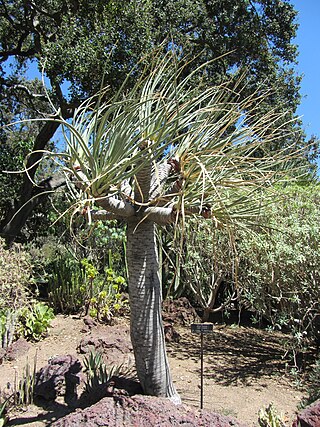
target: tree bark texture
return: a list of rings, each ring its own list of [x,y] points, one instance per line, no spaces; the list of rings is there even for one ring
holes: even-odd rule
[[[162,295],[159,274],[159,266],[154,223],[146,219],[139,223],[135,221],[129,221],[127,229],[127,258],[129,277],[129,291],[131,314],[131,337],[135,358],[138,376],[145,393],[151,395],[168,397],[179,404],[180,399],[172,382],[166,354],[165,341],[161,312]]]
[[[182,403],[176,391],[171,378],[166,351],[164,331],[161,312],[162,304],[162,292],[159,274],[159,262],[156,235],[156,224],[164,225],[174,222],[176,218],[176,213],[173,205],[165,207],[149,205],[150,193],[160,194],[165,180],[169,173],[169,167],[162,168],[163,174],[156,177],[151,164],[147,164],[136,175],[133,188],[129,189],[129,183],[124,183],[120,188],[127,188],[129,194],[134,194],[134,202],[122,196],[128,192],[122,193],[121,197],[107,194],[103,197],[95,198],[96,204],[104,209],[90,212],[92,219],[99,219],[118,218],[127,221],[127,260],[131,319],[130,326],[133,349],[138,377],[145,393],[149,395],[168,397],[175,403]],[[81,189],[86,183],[86,177],[78,167],[75,171],[74,184]]]

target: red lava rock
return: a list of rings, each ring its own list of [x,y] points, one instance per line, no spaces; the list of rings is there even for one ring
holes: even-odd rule
[[[19,357],[24,354],[29,350],[30,346],[30,344],[23,338],[19,338],[18,340],[12,343],[10,347],[8,347],[4,356],[5,359],[11,361],[15,360]]]
[[[90,316],[85,316],[83,319],[84,324],[90,328],[88,329],[91,329],[96,326],[98,325],[98,323],[95,319]]]
[[[165,339],[167,342],[179,342],[181,336],[175,329],[172,324],[168,323],[164,323],[164,327]]]
[[[123,363],[128,359],[128,354],[132,353],[132,345],[130,339],[129,332],[128,328],[124,329],[119,328],[116,332],[114,329],[110,329],[110,333],[106,333],[104,332],[102,336],[100,331],[96,331],[92,332],[89,336],[84,337],[81,341],[77,349],[80,354],[88,354],[92,351],[98,352],[104,355],[105,359],[108,364],[116,364]]]
[[[40,369],[36,377],[36,383],[34,389],[34,395],[39,398],[42,398],[49,401],[55,400],[57,396],[64,396],[66,402],[70,402],[76,398],[76,388],[79,383],[79,377],[78,375],[82,368],[79,360],[75,357],[71,355],[66,355],[62,356],[53,357],[46,366]]]
[[[314,403],[298,413],[297,418],[294,422],[293,421],[292,427],[320,427],[320,400],[319,400]]]
[[[201,321],[195,310],[191,305],[187,298],[182,297],[176,300],[172,300],[168,299],[164,301],[162,315],[164,322],[173,324],[177,325],[188,326],[192,323]]]
[[[104,398],[96,404],[85,409],[78,409],[74,412],[62,418],[51,424],[52,427],[89,427],[106,426],[129,427],[167,427],[171,426],[198,427],[245,427],[245,425],[240,423],[234,419],[204,410],[199,410],[183,405],[176,406],[166,398],[160,398],[149,396],[143,396],[137,395],[133,397],[122,396],[114,398]]]
[[[131,396],[142,393],[143,391],[141,386],[139,382],[129,378],[113,376],[107,383],[100,384],[94,387],[94,389],[88,392],[84,391],[77,403],[76,406],[83,409],[94,404],[95,404],[103,398],[108,397]]]

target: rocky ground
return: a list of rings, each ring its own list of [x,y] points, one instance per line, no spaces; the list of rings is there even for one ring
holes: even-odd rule
[[[176,386],[184,403],[179,409],[166,400],[139,396],[129,396],[138,392],[133,383],[127,384],[112,384],[99,395],[99,391],[92,401],[82,402],[81,409],[75,409],[79,404],[77,400],[83,391],[84,375],[81,371],[75,374],[81,379],[76,391],[77,395],[69,395],[69,401],[63,397],[66,391],[64,386],[60,388],[54,401],[47,401],[43,398],[49,392],[45,391],[41,399],[42,407],[31,405],[11,414],[10,425],[28,425],[36,427],[52,426],[95,426],[99,425],[122,426],[216,426],[257,426],[259,408],[264,408],[272,402],[282,416],[286,426],[291,426],[296,414],[297,406],[303,395],[289,375],[290,368],[284,355],[282,335],[247,327],[215,325],[213,333],[204,337],[204,411],[199,411],[200,383],[200,336],[191,333],[190,326],[171,326],[172,320],[169,315],[165,320],[167,333],[170,340],[168,347],[169,360]],[[54,321],[47,337],[39,343],[28,343],[22,340],[7,355],[0,366],[0,387],[3,392],[9,393],[23,376],[27,364],[32,366],[36,358],[37,370],[47,365],[49,359],[54,363],[56,356],[71,355],[73,363],[82,364],[85,356],[93,349],[104,354],[107,364],[124,364],[133,365],[133,357],[129,334],[128,320],[123,319],[114,326],[96,324],[88,319],[72,317],[57,316]],[[179,322],[189,324],[195,319],[187,318]],[[105,397],[93,406],[87,407],[103,396],[112,396]],[[225,417],[231,417],[239,419],[238,424]],[[73,413],[65,418],[60,418],[71,411]]]

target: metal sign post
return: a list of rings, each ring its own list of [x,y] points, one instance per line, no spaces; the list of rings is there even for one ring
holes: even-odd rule
[[[193,333],[200,334],[201,341],[200,358],[201,367],[200,390],[200,409],[203,409],[203,346],[204,340],[203,338],[204,334],[212,333],[213,329],[213,324],[211,323],[198,323],[196,324],[191,324],[191,332]]]

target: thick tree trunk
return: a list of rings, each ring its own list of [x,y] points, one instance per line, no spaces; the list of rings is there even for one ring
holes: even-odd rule
[[[139,225],[138,221],[129,221],[127,229],[127,256],[129,276],[129,290],[131,313],[131,338],[134,351],[138,376],[145,393],[151,395],[168,397],[180,404],[180,399],[172,382],[165,347],[165,340],[161,314],[161,304],[162,298],[161,285],[158,272],[158,257],[154,223],[146,218]]]
[[[52,190],[61,186],[61,176],[59,173],[59,178],[53,176],[41,182],[38,187],[34,186],[33,181],[40,162],[43,156],[43,151],[61,124],[57,121],[49,120],[43,125],[35,139],[32,153],[28,158],[26,165],[26,169],[28,170],[28,174],[24,173],[22,186],[19,192],[19,199],[14,201],[12,208],[8,213],[0,226],[0,235],[5,238],[8,245],[12,243],[20,232],[32,211],[46,196],[40,194],[45,191]],[[73,110],[69,109],[64,106],[63,111],[63,115],[65,119],[72,117]],[[57,118],[60,116],[54,116]]]
[[[34,187],[30,181],[31,189],[22,195],[19,201],[15,201],[14,207],[7,215],[0,227],[0,234],[6,241],[7,245],[10,245],[15,239],[25,225],[27,220],[33,209],[48,197],[48,192],[53,191],[65,184],[65,175],[58,173],[39,183],[38,187]]]

